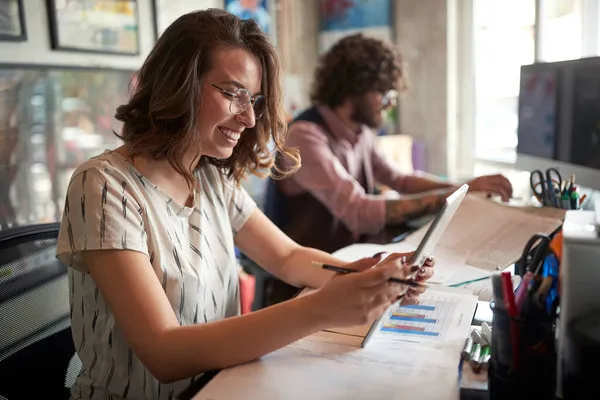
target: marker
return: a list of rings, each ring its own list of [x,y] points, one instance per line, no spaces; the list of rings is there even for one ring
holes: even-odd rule
[[[571,210],[570,203],[570,197],[568,191],[565,190],[562,194],[561,199],[561,208],[569,210],[570,208]]]
[[[482,325],[482,335],[486,340],[489,345],[493,344],[492,343],[492,330],[490,326],[485,322],[483,322]]]
[[[471,358],[471,353],[473,349],[474,342],[472,338],[470,336],[466,338],[461,354],[461,359],[465,361],[469,361]]]
[[[480,370],[481,366],[480,360],[481,356],[481,351],[482,347],[479,343],[475,343],[472,350],[470,360],[470,364],[474,371],[477,372]]]
[[[478,330],[475,329],[471,331],[471,336],[475,343],[478,343],[482,345],[488,345],[487,341],[486,340],[483,336]]]
[[[485,370],[487,370],[489,366],[489,362],[491,357],[491,351],[490,346],[486,346],[488,345],[482,347],[479,360],[481,367]]]
[[[579,196],[578,192],[574,190],[571,194],[571,208],[572,210],[576,210],[579,209],[579,204],[580,204],[579,200]]]
[[[512,283],[511,273],[507,271],[503,271],[500,275],[501,279],[504,298],[505,307],[511,320],[509,321],[510,329],[510,339],[513,357],[513,367],[519,367],[519,355],[520,357],[519,348],[519,327],[512,318],[518,317],[518,313],[516,308]]]

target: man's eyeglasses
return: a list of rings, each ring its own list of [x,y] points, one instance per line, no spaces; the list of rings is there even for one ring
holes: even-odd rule
[[[252,96],[251,92],[246,89],[238,88],[234,91],[229,91],[209,82],[212,86],[231,99],[231,101],[229,109],[232,114],[240,114],[250,105],[252,105],[255,115],[255,119],[259,119],[265,112],[267,104],[266,97],[261,95]]]
[[[396,90],[390,90],[384,94],[382,98],[382,105],[384,109],[388,109],[396,106],[397,105],[397,101],[398,93]]]

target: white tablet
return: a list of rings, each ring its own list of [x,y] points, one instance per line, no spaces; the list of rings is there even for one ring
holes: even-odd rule
[[[434,249],[463,200],[469,188],[468,184],[464,184],[447,197],[444,204],[435,217],[432,222],[411,259],[407,262],[412,265],[422,266],[430,255],[432,254]]]
[[[469,188],[468,184],[464,184],[445,199],[445,202],[435,217],[420,243],[411,260],[408,260],[408,265],[415,265],[422,266],[431,254],[463,200]],[[365,347],[376,330],[383,317],[375,321],[369,330],[362,342],[360,347]],[[418,271],[412,276],[402,276],[397,278],[406,279],[414,279]]]

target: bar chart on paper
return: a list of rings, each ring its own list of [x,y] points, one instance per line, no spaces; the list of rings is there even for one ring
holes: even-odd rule
[[[406,336],[438,338],[443,339],[451,328],[455,319],[457,308],[459,303],[459,299],[452,297],[437,296],[427,297],[423,296],[418,304],[408,305],[399,305],[391,308],[386,316],[383,320],[380,329],[381,333]]]

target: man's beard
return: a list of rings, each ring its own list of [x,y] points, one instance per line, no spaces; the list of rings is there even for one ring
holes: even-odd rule
[[[377,117],[379,116],[369,111],[371,106],[364,97],[359,97],[354,100],[353,105],[353,112],[351,117],[353,121],[359,124],[363,124],[373,129],[379,128],[381,121]]]

